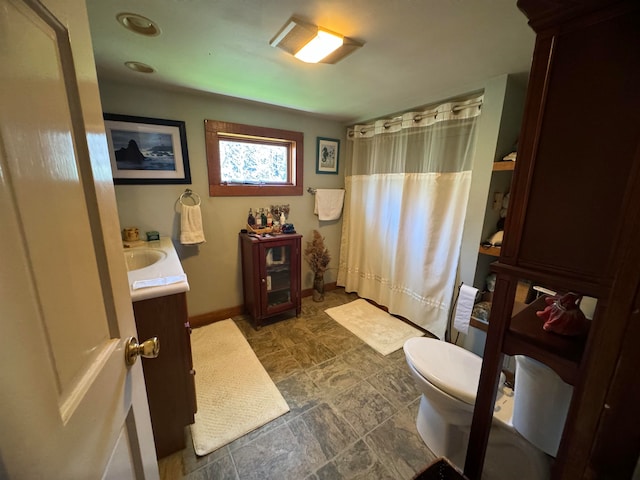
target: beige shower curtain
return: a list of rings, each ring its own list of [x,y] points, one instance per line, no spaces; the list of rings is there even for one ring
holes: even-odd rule
[[[479,115],[482,96],[464,102],[448,103],[423,112],[410,112],[396,118],[378,121],[370,125],[358,125],[348,130],[345,186],[346,192],[337,284],[389,308],[390,312],[404,317],[443,338],[458,265],[465,213],[469,194],[475,139],[476,121]]]

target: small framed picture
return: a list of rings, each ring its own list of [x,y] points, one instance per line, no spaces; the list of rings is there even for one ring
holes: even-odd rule
[[[105,113],[104,120],[114,182],[116,184],[190,184],[191,180],[186,137],[185,122]]]
[[[340,141],[336,139],[317,137],[317,160],[316,173],[325,174],[338,174],[339,149]]]

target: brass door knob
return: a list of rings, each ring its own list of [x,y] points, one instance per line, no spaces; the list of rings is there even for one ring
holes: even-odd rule
[[[130,337],[125,347],[125,360],[127,365],[133,365],[136,361],[138,356],[141,356],[145,358],[154,358],[158,357],[160,349],[160,345],[158,337],[153,337],[145,341],[141,344],[138,344],[138,340],[134,337]]]

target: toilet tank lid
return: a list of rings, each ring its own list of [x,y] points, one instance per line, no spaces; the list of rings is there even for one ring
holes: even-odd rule
[[[405,341],[404,349],[407,359],[422,376],[435,386],[446,393],[470,405],[474,405],[475,403],[482,363],[482,358],[463,348],[437,339],[422,337],[416,337]]]

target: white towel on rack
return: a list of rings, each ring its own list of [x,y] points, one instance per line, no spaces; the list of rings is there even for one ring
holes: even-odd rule
[[[315,195],[315,201],[314,214],[318,215],[319,220],[324,221],[336,220],[340,217],[343,207],[345,193],[345,189],[317,189]]]
[[[203,243],[206,241],[204,235],[202,223],[201,209],[199,205],[187,205],[181,204],[181,227],[180,242],[184,245],[195,245]]]

